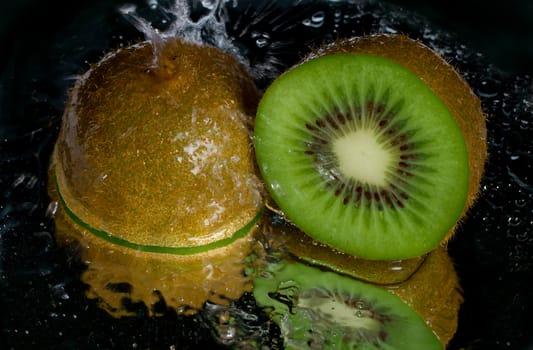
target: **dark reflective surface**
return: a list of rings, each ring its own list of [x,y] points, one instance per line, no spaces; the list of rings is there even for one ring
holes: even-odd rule
[[[223,347],[219,340],[225,330],[213,326],[221,310],[213,306],[207,307],[196,317],[181,317],[170,311],[158,318],[145,317],[142,305],[129,305],[140,310],[139,317],[115,320],[87,300],[79,276],[83,268],[73,253],[56,247],[51,211],[46,193],[46,168],[61,116],[66,93],[72,82],[71,77],[86,70],[89,62],[96,62],[104,51],[141,39],[142,35],[117,12],[118,1],[86,1],[73,3],[62,2],[40,3],[18,13],[15,21],[3,20],[0,65],[0,306],[3,347],[21,349],[34,345],[43,348],[102,348],[194,348],[201,344]],[[293,64],[312,47],[335,38],[377,32],[402,32],[419,39],[442,54],[462,72],[482,101],[488,120],[489,142],[489,159],[481,197],[449,247],[464,287],[465,303],[461,310],[459,329],[450,349],[527,349],[533,346],[533,328],[529,319],[533,309],[533,293],[530,285],[533,278],[533,180],[532,161],[533,98],[532,79],[524,65],[510,73],[504,73],[497,62],[477,53],[476,49],[465,43],[470,37],[453,34],[418,16],[411,7],[401,9],[383,2],[327,1],[294,4],[290,1],[284,3],[229,1],[227,31],[248,61],[260,87],[264,87],[282,71]],[[255,305],[251,296],[245,295],[229,312],[241,323],[240,332],[226,343],[241,346],[255,344],[249,339],[262,339],[267,347],[280,348],[277,330],[265,322],[266,318]],[[148,13],[146,2],[138,2],[140,6]],[[507,69],[514,65],[501,63]]]

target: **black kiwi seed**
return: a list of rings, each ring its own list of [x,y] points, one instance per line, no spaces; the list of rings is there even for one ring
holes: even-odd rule
[[[375,105],[370,99],[365,106],[352,109],[346,112],[342,112],[337,109],[332,114],[328,113],[325,117],[317,119],[313,124],[308,122],[304,125],[310,133],[310,141],[304,143],[307,149],[303,153],[312,157],[318,172],[324,175],[325,186],[334,191],[335,196],[342,197],[344,205],[365,205],[369,207],[373,205],[381,211],[385,205],[392,209],[397,206],[403,208],[404,202],[409,199],[409,195],[397,187],[394,183],[406,183],[403,177],[413,177],[412,168],[417,167],[411,161],[424,156],[410,140],[408,131],[401,130],[401,121],[395,120],[396,113],[392,111],[386,111],[386,107],[382,104]],[[370,185],[364,182],[346,178],[338,168],[338,160],[332,146],[332,141],[336,138],[341,137],[352,131],[360,129],[362,127],[372,129],[379,138],[383,145],[399,155],[395,173],[391,172],[389,176],[394,177],[385,188]]]

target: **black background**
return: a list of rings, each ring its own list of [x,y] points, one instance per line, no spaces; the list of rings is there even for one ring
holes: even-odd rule
[[[76,14],[93,3],[89,0],[77,1],[22,1],[0,2],[0,159],[14,159],[0,164],[0,189],[9,188],[0,200],[16,200],[20,210],[7,219],[27,220],[11,231],[0,216],[0,232],[5,235],[3,242],[12,244],[18,256],[2,256],[0,268],[9,265],[17,280],[2,277],[2,282],[13,283],[2,290],[0,307],[20,302],[21,315],[13,311],[17,306],[10,305],[9,318],[0,310],[2,328],[24,332],[24,325],[32,323],[29,336],[9,333],[13,342],[25,341],[20,348],[26,348],[28,344],[41,345],[39,337],[47,337],[46,332],[63,332],[71,338],[62,342],[62,348],[96,348],[120,348],[108,334],[123,338],[123,344],[132,344],[126,339],[136,334],[136,328],[159,340],[143,340],[153,348],[166,348],[177,339],[187,338],[190,329],[198,328],[194,321],[180,319],[184,328],[174,329],[175,315],[161,321],[134,320],[123,324],[110,322],[88,326],[95,334],[88,336],[66,321],[57,322],[41,318],[50,310],[68,310],[70,306],[41,305],[42,293],[50,293],[50,300],[60,300],[62,278],[76,268],[64,264],[69,259],[58,254],[44,254],[42,248],[51,249],[52,244],[45,235],[25,245],[25,234],[51,230],[48,221],[41,228],[46,199],[40,199],[37,207],[32,206],[39,193],[12,187],[13,179],[9,177],[9,171],[42,175],[44,159],[40,157],[50,152],[39,147],[49,147],[55,133],[32,133],[39,128],[45,129],[59,120],[68,81],[56,82],[62,74],[83,69],[88,66],[68,67],[77,57],[49,56],[49,47],[65,29],[71,27]],[[511,267],[510,251],[519,246],[501,237],[484,238],[483,224],[496,236],[498,229],[509,229],[506,216],[497,221],[497,212],[491,202],[503,206],[514,201],[521,192],[514,188],[507,188],[503,180],[500,188],[488,191],[464,229],[473,231],[464,238],[453,243],[451,249],[456,256],[468,300],[462,312],[461,327],[452,345],[453,349],[529,349],[533,343],[533,326],[527,325],[532,309],[531,290],[524,291],[533,279],[531,255],[531,245],[522,245],[524,254],[516,258],[524,268]],[[528,77],[533,71],[533,2],[514,0],[498,2],[466,1],[424,1],[390,0],[395,3],[424,16],[447,32],[454,33],[473,50],[484,53],[486,60],[510,74],[499,81],[493,76],[484,87],[491,95],[491,87],[499,96],[513,89],[518,105],[520,85],[525,92],[532,79],[513,79],[514,76]],[[533,149],[527,128],[520,131],[513,122],[493,121],[489,135],[495,140],[502,137],[504,146],[496,142],[491,145],[492,164],[488,175],[501,176],[509,166],[524,174],[531,173],[531,152],[528,163],[499,165],[494,163],[506,159],[506,152]],[[91,35],[84,33],[88,40],[82,56],[92,62],[99,58],[103,49],[109,48],[112,44],[90,42]],[[25,273],[46,268],[56,271],[40,281],[22,281]],[[88,306],[87,320],[105,319],[100,311]],[[115,1],[99,1],[95,13],[114,8]],[[101,38],[107,27],[84,28],[94,32],[93,38]],[[487,97],[482,100],[489,111],[496,98]],[[488,176],[486,184],[490,187],[498,186],[499,182]],[[530,114],[515,117],[514,122],[519,123],[520,118],[533,122]],[[498,131],[510,123],[511,131],[503,136]],[[470,82],[480,86],[482,79],[472,75]],[[19,158],[19,154],[37,154],[35,158]],[[0,211],[13,203],[0,202]],[[70,293],[81,287],[72,282]],[[210,336],[205,330],[199,330],[199,336]],[[469,254],[474,248],[477,257],[470,259]],[[70,301],[74,308],[80,308],[77,301]],[[28,148],[21,148],[20,138]],[[491,219],[495,222],[487,224],[482,221]],[[48,78],[51,83],[42,85]],[[89,339],[89,344],[79,345]],[[476,65],[472,70],[481,71]]]

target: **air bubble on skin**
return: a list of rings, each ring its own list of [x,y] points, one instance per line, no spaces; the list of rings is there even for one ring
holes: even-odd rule
[[[200,174],[213,158],[218,154],[219,150],[213,142],[213,141],[204,137],[204,138],[196,140],[187,145],[183,147],[183,151],[188,155],[188,160],[194,167],[190,170],[192,174],[196,175]]]

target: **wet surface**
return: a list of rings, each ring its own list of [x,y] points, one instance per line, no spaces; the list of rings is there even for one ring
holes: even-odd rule
[[[65,5],[69,16],[57,14],[48,19],[35,15],[44,9],[34,8],[34,22],[20,22],[34,29],[9,34],[15,39],[2,45],[0,80],[0,280],[1,339],[5,348],[84,348],[88,349],[131,348],[195,349],[199,344],[222,348],[228,345],[256,348],[259,343],[271,348],[279,348],[280,341],[275,327],[266,322],[267,318],[256,306],[251,296],[247,293],[230,309],[209,304],[195,317],[179,316],[163,308],[162,317],[149,318],[143,305],[130,305],[140,316],[116,320],[85,298],[85,287],[78,278],[84,267],[75,258],[75,254],[55,246],[51,207],[46,192],[46,173],[49,156],[57,133],[66,94],[74,75],[86,70],[90,62],[96,62],[105,51],[142,39],[142,35],[117,11],[118,2],[99,1]],[[226,29],[234,44],[249,64],[259,86],[264,87],[282,71],[293,64],[312,47],[335,38],[378,32],[402,32],[419,39],[436,50],[461,71],[482,101],[488,119],[489,157],[481,197],[450,244],[450,253],[455,260],[464,291],[465,302],[460,313],[459,329],[450,349],[526,349],[533,344],[530,316],[533,311],[533,293],[529,285],[533,275],[533,190],[532,167],[533,92],[531,75],[505,73],[486,58],[451,34],[411,12],[379,2],[329,1],[306,3],[285,3],[229,1],[228,5]],[[139,2],[139,11],[157,17],[146,2]],[[202,8],[197,4],[194,16],[201,16]]]

